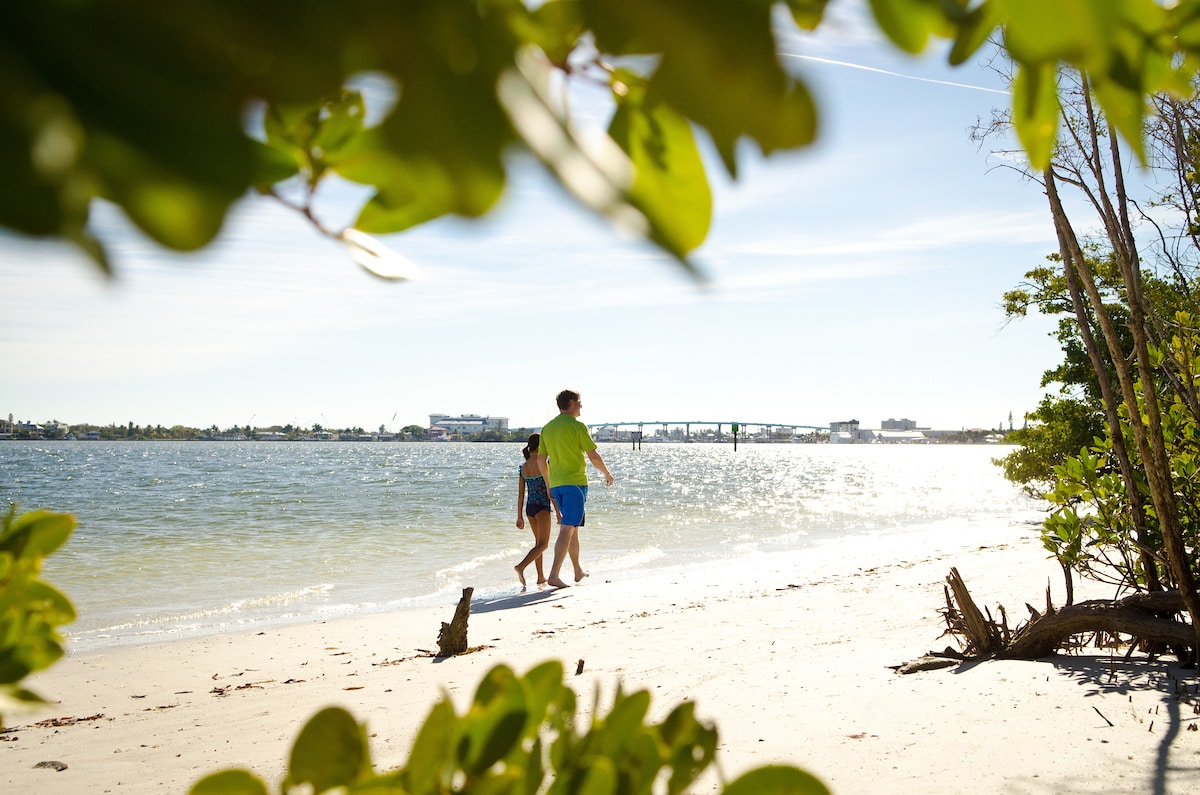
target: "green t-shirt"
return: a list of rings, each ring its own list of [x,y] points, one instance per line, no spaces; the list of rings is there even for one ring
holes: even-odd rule
[[[597,446],[590,436],[587,426],[570,414],[562,413],[550,421],[542,428],[538,452],[549,457],[549,480],[548,487],[552,488],[565,485],[588,486],[585,455],[586,451],[595,450]]]

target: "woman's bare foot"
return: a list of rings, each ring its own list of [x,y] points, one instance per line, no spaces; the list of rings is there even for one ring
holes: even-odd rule
[[[575,573],[575,580],[577,583],[581,581],[585,578],[589,576],[588,572],[580,570]]]
[[[565,588],[570,586],[559,578],[552,576],[547,579],[547,583],[552,587],[557,588]]]
[[[526,586],[526,581],[524,576],[523,571],[519,566],[514,566],[514,570],[515,570],[522,586]]]
[[[548,582],[544,576],[537,581],[538,586],[544,585]]]

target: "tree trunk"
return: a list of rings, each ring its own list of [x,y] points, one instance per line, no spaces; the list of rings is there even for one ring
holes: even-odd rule
[[[1083,342],[1093,366],[1100,387],[1114,453],[1129,496],[1130,522],[1139,549],[1141,566],[1147,590],[1154,591],[1162,589],[1156,563],[1145,540],[1146,520],[1142,494],[1132,486],[1135,482],[1133,466],[1125,442],[1119,412],[1120,401],[1108,377],[1108,368],[1092,332],[1092,316],[1088,315],[1086,301],[1090,300],[1098,324],[1117,368],[1124,366],[1124,353],[1118,346],[1115,352],[1116,337],[1107,316],[1099,317],[1104,312],[1103,305],[1083,259],[1085,255],[1076,238],[1057,191],[1057,184],[1052,169],[1043,174],[1048,198],[1058,238],[1064,273]],[[1085,297],[1081,281],[1092,286]]]

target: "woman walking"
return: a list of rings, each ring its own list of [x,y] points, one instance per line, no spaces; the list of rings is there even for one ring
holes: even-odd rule
[[[534,433],[528,439],[527,446],[521,450],[526,462],[520,467],[516,527],[524,530],[527,517],[535,542],[533,548],[514,568],[522,585],[526,585],[524,573],[530,562],[535,563],[539,586],[547,582],[543,570],[543,554],[548,547],[551,528],[550,511],[552,503],[545,481],[539,470],[535,454],[540,441],[540,434]]]

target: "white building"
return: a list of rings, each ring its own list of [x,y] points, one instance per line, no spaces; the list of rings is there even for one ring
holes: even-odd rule
[[[590,430],[593,440],[597,442],[627,442],[631,440],[633,431],[606,425],[592,428]]]
[[[474,414],[467,414],[459,416],[452,416],[444,414],[429,414],[430,429],[437,427],[445,430],[449,433],[460,433],[464,435],[474,434],[489,430],[508,431],[508,417],[493,417]]]

